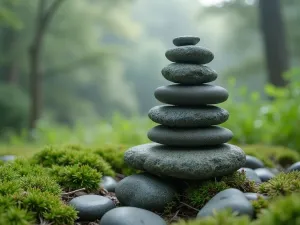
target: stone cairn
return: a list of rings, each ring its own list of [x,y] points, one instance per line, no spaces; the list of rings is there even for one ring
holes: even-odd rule
[[[219,86],[206,84],[217,79],[217,73],[210,68],[204,65],[212,61],[214,57],[213,53],[207,49],[196,45],[201,39],[193,36],[183,36],[174,39],[173,42],[176,47],[168,50],[165,55],[172,63],[162,69],[162,74],[164,78],[176,84],[160,87],[155,90],[155,98],[166,105],[154,106],[148,113],[149,118],[160,125],[154,127],[148,133],[148,138],[155,143],[150,143],[136,146],[126,151],[124,159],[127,164],[132,167],[155,175],[190,180],[203,180],[230,174],[242,167],[246,161],[245,153],[239,147],[226,143],[233,137],[233,133],[228,129],[218,126],[228,120],[230,114],[224,109],[214,105],[224,102],[228,99],[228,94],[227,90]]]

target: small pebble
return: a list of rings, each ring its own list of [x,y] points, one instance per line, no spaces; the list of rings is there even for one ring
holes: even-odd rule
[[[115,203],[114,205],[113,201],[108,198],[102,196],[96,195],[82,195],[84,196],[77,197],[73,199],[68,203],[73,206],[78,212],[79,221],[94,221],[100,219],[105,213],[114,208],[115,208]]]
[[[257,175],[258,175],[262,182],[265,182],[273,178],[274,177],[276,176],[269,170],[265,168],[259,168],[254,170]]]
[[[244,166],[245,168],[249,168],[253,169],[262,168],[264,167],[264,163],[259,159],[253,156],[247,155],[246,156],[246,164]]]
[[[176,46],[194,45],[196,45],[200,40],[200,38],[195,36],[181,36],[179,37],[178,37],[174,39],[173,40],[173,44]]]
[[[300,171],[300,162],[297,162],[293,164],[288,168],[287,167],[287,172],[296,171]]]
[[[108,176],[103,176],[101,181],[99,185],[105,189],[109,192],[115,192],[115,187],[116,187],[118,182],[112,177]]]
[[[16,157],[15,155],[2,155],[4,156],[0,156],[0,160],[4,162],[13,161],[17,158]]]
[[[134,207],[118,207],[106,213],[102,218],[99,224],[104,225],[167,225],[167,224],[161,217],[156,214],[152,212],[147,210]]]
[[[252,205],[249,200],[245,197],[244,193],[237,189],[230,188],[220,192],[216,195],[201,209],[197,215],[198,218],[202,217],[213,216],[215,210],[216,211],[221,211],[227,208],[233,209],[231,210],[239,215],[247,215],[251,218],[253,218],[254,214],[254,210]]]
[[[240,172],[244,171],[245,173],[246,178],[251,181],[253,181],[257,184],[258,184],[262,183],[261,179],[259,177],[253,169],[247,168],[242,168],[238,170]]]
[[[264,195],[256,193],[252,193],[248,192],[249,193],[244,193],[245,197],[250,201],[256,200],[260,197],[264,198],[265,199],[269,198],[268,197]]]

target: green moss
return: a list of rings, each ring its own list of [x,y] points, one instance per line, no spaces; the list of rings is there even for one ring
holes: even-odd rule
[[[221,191],[225,190],[226,189],[230,187],[224,182],[223,181],[219,182],[207,181],[208,182],[204,182],[200,185],[194,186],[192,186],[186,190],[186,194],[187,202],[189,202],[192,206],[197,208],[199,209],[203,207],[211,198]]]
[[[64,224],[65,225],[73,225],[77,217],[77,212],[70,206],[65,205],[60,199],[60,198],[50,193],[36,190],[29,192],[20,194],[14,197],[19,204],[21,208],[26,210],[35,214],[37,220],[40,218],[48,219],[48,222],[58,225]]]
[[[249,225],[250,223],[249,217],[247,216],[237,216],[230,210],[226,210],[215,213],[215,215],[210,217],[206,217],[201,219],[197,219],[188,221],[181,221],[177,223],[173,224],[174,225]]]
[[[5,181],[1,183],[0,188],[0,196],[12,195],[21,191],[22,191],[21,184],[22,183],[18,180],[14,180],[12,181]]]
[[[286,167],[298,161],[300,161],[300,153],[291,149],[285,147],[275,146],[255,145],[250,145],[246,146],[243,146],[242,148],[246,154],[254,156],[263,161],[266,166],[269,167],[276,167],[276,163],[284,167]]]
[[[64,190],[68,191],[77,190],[75,189],[85,188],[89,191],[96,190],[99,188],[99,183],[101,180],[102,175],[96,170],[86,165],[77,165],[79,164],[72,166],[67,166],[63,167],[59,166],[53,166],[53,167],[50,173],[54,176],[58,183],[62,186]]]
[[[222,177],[220,181],[211,181],[213,180],[202,182],[204,183],[197,184],[193,184],[186,190],[186,194],[187,202],[193,206],[200,209],[202,207],[214,196],[221,191],[222,191],[229,188],[235,188],[240,190],[244,192],[254,192],[256,189],[254,182],[252,182],[246,179],[245,173],[240,172],[236,172],[231,175],[226,176]]]
[[[257,200],[255,200],[251,201],[251,203],[254,209],[256,215],[259,215],[263,209],[267,208],[269,204],[269,201],[264,198],[260,196],[259,196]]]
[[[102,158],[98,155],[88,150],[80,151],[73,150],[72,148],[68,147],[63,148],[63,147],[48,146],[38,153],[33,157],[33,163],[39,164],[45,167],[50,167],[53,165],[63,166],[80,165],[86,165],[91,167],[95,169],[104,175],[114,176],[114,172],[109,164]]]
[[[298,193],[294,193],[290,195],[285,197],[282,196],[270,203],[269,207],[260,214],[258,220],[253,223],[253,225],[299,225],[300,223],[300,194]]]
[[[282,195],[286,195],[290,194],[294,192],[300,192],[300,172],[298,171],[293,171],[295,172],[285,173],[280,173],[278,174],[267,182],[262,183],[259,188],[259,192],[263,194],[265,194],[271,197],[274,197]]]
[[[121,145],[105,145],[105,146],[98,148],[97,148],[94,150],[93,151],[104,159],[108,162],[109,162],[115,172],[126,175],[130,175],[137,172],[137,171],[126,165],[124,161],[124,154],[127,149],[129,149],[125,146]]]
[[[20,178],[20,180],[21,186],[24,191],[28,191],[34,189],[44,192],[48,192],[59,197],[62,192],[62,191],[59,185],[52,177],[48,176],[34,176],[30,175],[25,177]]]
[[[34,224],[34,218],[33,214],[28,212],[25,210],[20,209],[16,207],[11,207],[7,208],[0,208],[0,224],[11,225],[29,225]]]

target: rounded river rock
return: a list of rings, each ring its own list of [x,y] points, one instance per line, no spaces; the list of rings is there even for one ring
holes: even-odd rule
[[[225,89],[219,86],[204,84],[197,86],[189,86],[181,85],[176,84],[176,85],[163,86],[156,89],[154,94],[157,100],[164,103],[168,104],[186,106],[194,106],[210,104],[216,104],[224,102],[228,99],[228,91]]]
[[[105,213],[114,208],[115,208],[115,203],[114,205],[113,201],[108,198],[102,196],[96,195],[84,195],[75,198],[71,200],[69,204],[73,206],[78,213],[79,221],[94,221],[100,219]]]
[[[146,209],[148,210],[163,211],[168,203],[172,202],[172,201],[176,195],[176,192],[173,186],[164,181],[160,178],[152,175],[144,173],[145,174],[137,174],[129,176],[121,180],[118,184],[116,188],[116,196],[123,205]]]
[[[198,85],[211,82],[217,79],[218,76],[216,72],[212,69],[208,67],[203,65],[189,64],[176,63],[172,63],[167,66],[163,68],[161,72],[165,79],[174,83],[176,83],[188,85]]]
[[[173,62],[178,63],[182,63],[201,64],[206,64],[210,62],[214,59],[214,57],[213,53],[209,50],[203,47],[197,46],[181,46],[179,47],[173,48],[166,51],[165,55],[167,59]]]
[[[198,43],[199,43],[200,39],[199,37],[193,36],[181,36],[173,39],[173,44],[176,46],[195,45]]]
[[[254,215],[254,211],[253,207],[250,202],[245,196],[244,193],[237,189],[230,188],[220,192],[216,195],[201,209],[197,215],[198,218],[201,217],[213,216],[214,211],[221,211],[228,208],[233,209],[231,210],[239,215],[248,215],[251,219]]]
[[[150,143],[133,147],[126,151],[124,157],[125,162],[130,166],[139,170],[144,170],[152,174],[161,175],[183,179],[194,180],[201,180],[231,174],[245,164],[245,154],[239,147],[228,144],[223,144],[218,146],[210,147],[187,148],[185,147],[172,147],[154,143]]]
[[[213,125],[217,125],[223,123],[228,120],[229,114],[227,110],[220,108],[216,106],[212,106],[208,105],[209,106],[193,107],[185,107],[164,105],[162,106],[156,106],[149,110],[148,116],[152,121],[157,123],[163,125],[171,127],[207,127]]]
[[[247,155],[246,156],[246,164],[243,166],[246,168],[256,169],[259,168],[264,168],[264,163],[259,159],[253,156]]]
[[[167,225],[167,224],[161,217],[156,214],[152,212],[147,210],[134,207],[118,207],[106,213],[102,218],[100,222],[101,225]]]
[[[217,145],[225,143],[232,139],[233,133],[229,129],[217,126],[212,126],[204,128],[171,128],[161,125],[154,127],[148,132],[148,137],[151,141],[162,144],[172,146],[192,147],[205,146]]]

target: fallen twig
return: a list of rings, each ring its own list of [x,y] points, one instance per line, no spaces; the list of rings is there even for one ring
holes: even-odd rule
[[[190,208],[198,212],[201,210],[195,208],[191,206],[186,203],[182,202],[179,202],[182,204],[188,207],[189,208]]]
[[[82,189],[78,189],[70,192],[62,193],[62,195],[69,195],[74,194],[81,191],[85,191],[87,189],[84,188],[80,188]]]

